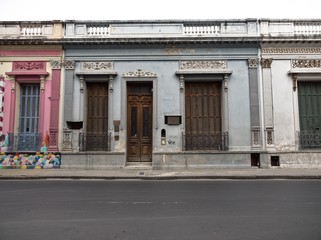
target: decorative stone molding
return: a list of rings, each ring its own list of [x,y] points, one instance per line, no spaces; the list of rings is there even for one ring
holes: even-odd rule
[[[45,64],[45,62],[22,62],[18,61],[20,62],[13,62],[13,70],[16,71],[29,71],[40,70],[44,70],[46,69]]]
[[[321,48],[315,47],[313,48],[263,48],[262,51],[263,54],[312,54],[321,53]]]
[[[62,61],[60,60],[52,60],[50,61],[51,67],[53,70],[57,70],[61,69],[62,63]]]
[[[259,63],[259,59],[257,58],[249,58],[248,61],[249,68],[258,68]]]
[[[291,62],[291,66],[292,66],[291,70],[288,72],[291,76],[293,83],[293,91],[296,91],[297,87],[297,84],[298,80],[302,80],[304,79],[316,81],[319,81],[321,73],[321,59],[293,59]],[[313,78],[311,74],[315,74]]]
[[[71,151],[72,149],[72,130],[65,128],[63,130],[63,143],[62,150],[65,151]]]
[[[132,72],[125,73],[121,76],[126,77],[156,77],[157,75],[156,73],[145,71],[141,69],[137,69],[136,71]]]
[[[79,71],[76,71],[75,75],[85,75],[83,76],[90,75],[117,75],[117,73],[113,68],[113,62],[109,61],[111,62],[81,62]],[[74,67],[74,62],[73,65],[70,67]]]
[[[49,132],[49,140],[50,146],[47,148],[57,148],[58,144],[58,128],[54,127],[50,127]]]
[[[259,132],[260,131],[257,130],[253,131],[253,145],[259,145]]]
[[[321,68],[321,60],[319,59],[301,59],[297,60],[292,60],[292,68]]]
[[[184,90],[185,83],[184,85],[185,82],[184,79],[184,75],[180,75],[179,79],[180,83],[180,91],[183,92]]]
[[[271,66],[273,59],[271,58],[262,58],[261,61],[262,68],[271,68]]]
[[[224,86],[224,91],[226,92],[228,89],[228,77],[230,77],[226,74],[225,73],[223,82]]]
[[[110,75],[109,80],[109,89],[110,93],[113,93],[114,88],[113,87],[113,80],[114,82],[113,78],[114,79],[112,75]]]
[[[113,62],[82,62],[81,65],[81,69],[84,71],[102,71],[113,70]]]
[[[212,69],[226,69],[227,65],[227,61],[223,60],[212,60],[206,61],[208,60],[202,61],[194,61],[190,60],[192,61],[180,61],[179,64],[179,68],[180,70],[193,69],[207,69],[205,70]]]
[[[271,127],[267,127],[266,130],[266,141],[267,145],[272,145],[274,144],[273,133],[273,128]]]
[[[257,150],[261,149],[261,131],[259,126],[255,126],[251,127],[251,147],[253,150]]]
[[[292,74],[293,87],[293,91],[295,92],[297,88],[297,74]]]
[[[49,74],[50,73],[46,72],[46,62],[42,61],[14,61],[12,67],[12,71],[10,72],[6,72],[6,75],[10,77],[12,80],[12,78],[16,78],[16,76],[21,76],[26,75],[33,76],[31,75],[38,76],[48,76]]]
[[[75,67],[75,61],[71,60],[64,60],[63,62],[63,66],[64,66],[66,70],[73,70]]]
[[[11,86],[11,93],[15,93],[15,76],[10,76]]]
[[[84,79],[83,75],[81,75],[79,76],[80,84],[80,92],[83,93],[84,91]]]
[[[42,94],[45,90],[45,76],[40,76],[40,88]]]

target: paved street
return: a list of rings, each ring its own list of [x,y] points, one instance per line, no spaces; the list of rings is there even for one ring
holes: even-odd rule
[[[229,239],[261,239],[321,240],[321,180],[174,180],[169,181],[115,180],[88,180],[84,181],[76,180],[43,180],[21,181],[1,180],[0,185],[0,240],[12,239],[18,240],[89,239],[95,240],[108,239],[162,240],[173,239],[177,240],[186,239],[198,240]]]

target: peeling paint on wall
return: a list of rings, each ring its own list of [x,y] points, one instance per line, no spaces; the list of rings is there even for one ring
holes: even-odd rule
[[[296,146],[292,144],[288,144],[284,142],[282,142],[276,146],[276,150],[278,151],[287,152],[292,151],[296,151],[297,149],[297,147]]]

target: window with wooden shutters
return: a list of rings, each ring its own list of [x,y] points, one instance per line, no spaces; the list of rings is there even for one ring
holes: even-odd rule
[[[185,139],[185,150],[219,150],[223,149],[222,123],[221,110],[221,82],[205,82],[203,83],[187,82],[185,84],[185,122],[186,126]]]
[[[81,141],[80,146],[81,150],[86,151],[108,151],[110,144],[110,137],[108,131],[108,83],[87,83],[87,106],[86,133],[82,133],[80,140]]]
[[[299,108],[300,130],[300,144],[302,148],[321,148],[321,82],[299,82],[298,86]]]
[[[20,103],[20,114],[19,121],[18,144],[18,150],[23,151],[36,151],[39,146],[38,124],[39,118],[39,100],[40,84],[21,84]]]
[[[87,83],[87,132],[94,133],[108,132],[108,84],[106,83],[100,84],[102,83]]]

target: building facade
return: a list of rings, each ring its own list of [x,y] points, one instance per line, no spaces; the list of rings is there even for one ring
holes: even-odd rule
[[[0,58],[0,73],[3,84],[3,136],[17,135],[14,151],[37,151],[56,152],[62,155],[62,167],[88,168],[123,168],[129,166],[150,166],[156,169],[176,168],[245,167],[321,167],[321,136],[320,132],[321,118],[321,83],[320,46],[321,21],[313,20],[302,21],[259,19],[204,21],[73,21],[37,23],[37,27],[31,23],[28,32],[24,27],[26,23],[0,22],[1,53]],[[19,136],[29,136],[30,131],[42,141],[32,144],[35,149],[18,149],[25,142]],[[37,132],[30,124],[36,124]]]
[[[56,45],[51,43],[47,44],[42,43],[47,39],[50,41],[62,38],[63,31],[61,22],[47,22],[45,23],[9,23],[1,26],[1,33],[3,44],[0,45],[0,79],[3,85],[2,102],[3,107],[2,116],[2,132],[1,136],[2,142],[1,147],[1,151],[6,153],[1,156],[2,161],[1,165],[5,167],[18,166],[32,166],[36,167],[36,159],[40,167],[53,167],[53,161],[45,161],[49,154],[36,155],[36,152],[59,152],[58,141],[60,100],[60,88],[61,76],[60,63],[63,53],[61,45]],[[40,155],[43,162],[39,161]],[[9,41],[7,45],[5,38]]]

